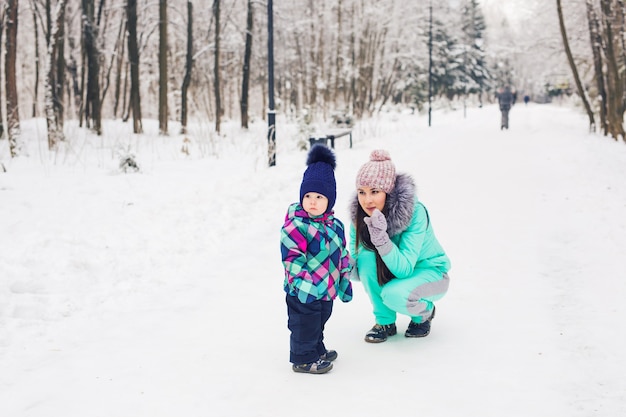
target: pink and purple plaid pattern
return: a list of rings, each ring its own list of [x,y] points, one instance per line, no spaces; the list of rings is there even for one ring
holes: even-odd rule
[[[289,207],[284,225],[281,230],[281,252],[285,273],[284,290],[291,295],[297,296],[300,302],[306,303],[316,300],[334,300],[337,296],[343,301],[349,301],[352,297],[352,288],[348,276],[350,270],[349,255],[347,250],[343,223],[330,213],[315,217],[311,217],[302,208],[300,204],[294,203]]]

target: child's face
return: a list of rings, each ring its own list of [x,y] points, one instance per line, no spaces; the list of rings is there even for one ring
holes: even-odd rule
[[[310,192],[305,194],[302,201],[302,205],[304,209],[307,213],[311,215],[316,216],[323,214],[326,210],[328,206],[328,198],[321,194],[314,192]]]
[[[381,211],[383,210],[386,200],[386,193],[380,189],[367,187],[359,187],[357,190],[359,204],[368,216],[371,216],[374,210],[377,209]]]

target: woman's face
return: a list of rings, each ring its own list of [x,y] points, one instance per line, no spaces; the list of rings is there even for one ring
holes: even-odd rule
[[[305,211],[311,215],[316,216],[320,215],[324,213],[328,207],[329,202],[327,197],[321,194],[314,192],[309,192],[304,195],[302,201],[302,206]]]
[[[377,209],[381,211],[383,210],[386,200],[386,193],[380,189],[367,187],[359,187],[357,190],[359,204],[368,216],[371,216],[374,210]]]

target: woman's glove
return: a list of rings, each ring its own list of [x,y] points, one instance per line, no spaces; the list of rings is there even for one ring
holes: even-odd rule
[[[376,248],[379,254],[383,256],[389,253],[392,249],[393,245],[387,233],[387,223],[384,214],[376,208],[370,217],[365,217],[364,221],[367,225],[372,243]]]

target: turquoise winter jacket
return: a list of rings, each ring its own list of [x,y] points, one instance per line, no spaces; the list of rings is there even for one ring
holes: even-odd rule
[[[398,174],[394,188],[387,196],[388,212],[386,216],[388,227],[387,231],[394,246],[382,259],[395,278],[399,279],[413,277],[418,269],[434,269],[439,271],[442,275],[448,272],[451,266],[450,261],[435,235],[426,208],[418,200],[415,193],[415,186],[411,177],[405,174]],[[364,280],[366,276],[376,281],[376,260],[375,251],[367,248],[361,243],[355,248],[356,236],[355,224],[359,198],[355,195],[351,206],[352,220],[350,228],[351,253],[354,259],[359,277]]]

